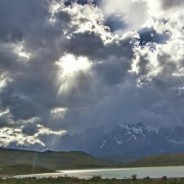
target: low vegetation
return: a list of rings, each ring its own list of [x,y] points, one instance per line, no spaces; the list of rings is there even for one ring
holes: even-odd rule
[[[37,178],[18,179],[0,179],[0,184],[182,184],[184,183],[184,179],[169,179],[165,178],[157,179],[151,179],[148,177],[144,179],[134,179],[136,178],[128,179],[102,179],[101,177],[97,176],[94,177],[90,179],[82,179],[65,177],[55,178],[35,179]]]
[[[2,166],[0,169],[0,177],[6,175],[10,176],[15,175],[29,174],[44,173],[50,173],[54,172],[53,170],[38,166],[28,165],[23,164],[19,165],[15,165],[7,166]]]
[[[90,155],[86,153],[77,151],[69,152],[52,152],[50,151],[46,152],[42,152],[24,151],[16,150],[0,149],[0,176],[7,175],[11,176],[14,175],[28,174],[45,173],[49,173],[57,171],[55,170],[76,169],[102,168],[123,167],[138,167],[161,166],[173,166],[184,165],[184,154],[178,154],[162,155],[151,157],[144,158],[130,164],[114,164],[110,162],[97,159]]]
[[[22,174],[41,173],[39,172],[45,173],[59,169],[61,170],[64,169],[78,169],[93,168],[112,167],[112,164],[111,164],[106,161],[102,161],[97,159],[86,153],[82,152],[75,151],[69,152],[50,152],[52,151],[44,152],[40,152],[26,151],[16,150],[0,149],[0,175],[2,172],[2,174],[7,172],[7,174]]]
[[[158,166],[183,166],[184,164],[184,154],[163,154],[165,155],[160,155],[149,157],[144,158],[136,161],[130,164],[127,164],[127,167],[141,167]]]

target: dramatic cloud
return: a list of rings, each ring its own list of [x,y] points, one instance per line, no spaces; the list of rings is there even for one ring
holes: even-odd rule
[[[109,127],[119,123],[134,123],[141,122],[155,128],[163,126],[169,126],[182,125],[184,121],[182,110],[184,106],[184,29],[184,6],[183,1],[160,0],[128,0],[124,1],[114,0],[76,1],[70,0],[32,0],[28,1],[22,0],[0,0],[0,140],[0,146],[5,146],[38,149],[45,147],[51,148],[66,133],[72,134],[93,126],[104,124]]]
[[[130,30],[137,29],[146,21],[148,14],[147,9],[147,3],[146,3],[142,0],[136,0],[138,1],[132,0],[127,0],[121,1],[117,0],[111,1],[113,0],[105,1],[107,0],[102,0],[100,5],[107,20],[112,19],[111,17],[113,17],[117,19],[118,20],[111,23],[113,25],[109,27],[115,28],[113,27],[115,26],[117,21],[122,22],[125,22],[119,24],[119,27],[116,27],[117,30],[121,28],[125,30],[124,31]]]

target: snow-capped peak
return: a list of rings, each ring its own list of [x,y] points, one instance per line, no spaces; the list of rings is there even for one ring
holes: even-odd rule
[[[134,135],[134,136],[139,134],[140,135],[145,136],[144,132],[151,132],[151,131],[150,129],[145,127],[143,124],[139,123],[135,124],[120,124],[119,126],[124,129],[127,130],[127,135]]]

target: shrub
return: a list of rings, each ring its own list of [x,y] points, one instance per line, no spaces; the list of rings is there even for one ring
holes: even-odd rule
[[[150,180],[150,177],[148,176],[143,179],[147,180]]]
[[[162,180],[166,181],[167,180],[167,176],[163,176],[162,179]]]
[[[132,180],[137,180],[137,176],[138,175],[134,174],[131,176]]]
[[[89,180],[92,181],[98,181],[102,180],[102,177],[100,176],[94,176]]]

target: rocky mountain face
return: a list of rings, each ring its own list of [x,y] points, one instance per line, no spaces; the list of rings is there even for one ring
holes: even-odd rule
[[[100,157],[112,157],[121,156],[139,158],[153,155],[157,154],[174,153],[184,152],[184,127],[166,128],[162,128],[158,130],[149,129],[140,123],[138,124],[131,125],[129,124],[122,124],[114,126],[113,128],[107,131],[103,126],[88,129],[82,133],[71,136],[72,135],[65,135],[60,142],[59,140],[55,148],[59,150],[64,150],[68,151],[71,150],[75,150],[84,151],[95,156]]]

